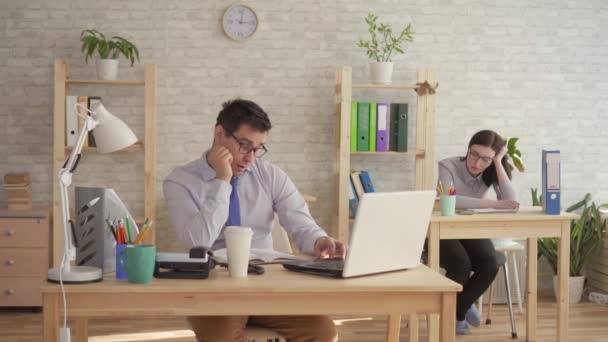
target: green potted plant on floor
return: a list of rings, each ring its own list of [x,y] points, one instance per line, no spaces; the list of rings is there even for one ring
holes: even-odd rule
[[[96,65],[97,75],[99,79],[108,80],[116,80],[118,71],[118,58],[121,54],[130,61],[132,67],[136,59],[139,63],[139,52],[136,46],[128,40],[119,36],[113,36],[109,39],[102,33],[94,29],[89,29],[81,31],[81,52],[85,54],[85,62],[88,63],[88,59],[93,57],[96,52],[100,58],[96,60]]]
[[[589,203],[591,198],[591,194],[586,194],[584,198],[580,201],[566,209],[567,212],[572,212],[577,213],[581,216],[577,220],[572,220],[570,231],[570,264],[569,268],[570,282],[569,303],[578,303],[582,295],[585,277],[585,267],[592,256],[600,250],[606,221],[602,217],[600,210],[603,207],[608,207],[608,204],[597,205],[593,202]],[[539,254],[545,257],[551,266],[555,274],[553,278],[554,291],[556,287],[556,281],[558,254],[558,242],[557,238],[538,238],[538,245]]]
[[[372,61],[370,65],[371,73],[371,78],[373,83],[387,84],[391,83],[393,67],[392,59],[395,54],[405,54],[405,48],[401,45],[406,42],[412,42],[414,38],[414,33],[410,24],[404,27],[399,34],[395,35],[390,24],[382,22],[378,23],[378,16],[371,13],[364,19],[368,25],[368,31],[370,35],[370,40],[364,40],[360,39],[357,43],[357,46],[365,48],[368,58]]]

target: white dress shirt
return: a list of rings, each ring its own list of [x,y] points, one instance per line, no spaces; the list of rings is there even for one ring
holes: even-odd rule
[[[294,184],[282,169],[266,161],[257,159],[240,175],[237,188],[239,199],[241,226],[251,227],[253,231],[252,248],[272,249],[272,228],[276,212],[280,223],[301,252],[312,254],[316,240],[327,235],[316,223],[310,214],[306,203]],[[216,171],[208,164],[205,151],[201,158],[173,170],[164,181],[163,189],[172,224],[180,240],[190,246],[200,245],[217,249],[226,247],[223,232],[228,217],[230,196],[232,189],[230,183],[216,178]]]

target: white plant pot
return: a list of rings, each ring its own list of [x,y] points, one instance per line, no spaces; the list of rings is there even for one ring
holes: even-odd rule
[[[579,276],[575,277],[569,277],[569,288],[568,299],[570,304],[579,303],[581,299],[583,292],[584,286],[585,276]],[[553,284],[554,294],[557,301],[557,276],[553,275]]]
[[[96,67],[97,75],[98,79],[103,80],[116,80],[117,78],[119,61],[116,59],[96,59]]]
[[[393,62],[371,62],[370,67],[371,78],[371,82],[375,84],[388,84],[392,83]]]

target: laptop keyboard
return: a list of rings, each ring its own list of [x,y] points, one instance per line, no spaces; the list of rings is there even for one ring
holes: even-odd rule
[[[306,265],[309,266],[313,266],[319,268],[334,270],[342,270],[344,267],[344,259],[319,259],[317,260],[312,261]]]

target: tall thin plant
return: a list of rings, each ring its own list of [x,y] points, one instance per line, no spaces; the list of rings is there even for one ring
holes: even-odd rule
[[[589,258],[598,252],[602,245],[602,237],[604,232],[606,221],[601,219],[600,207],[608,207],[608,204],[597,205],[593,202],[589,203],[591,196],[588,192],[583,199],[566,209],[567,212],[576,212],[580,213],[579,218],[571,221],[570,234],[570,258],[569,273],[571,277],[584,275],[584,270]],[[539,253],[547,258],[555,274],[557,274],[558,258],[558,238],[539,238],[538,243]]]
[[[367,56],[372,60],[379,62],[391,62],[393,55],[398,53],[403,54],[405,53],[405,48],[401,45],[405,42],[412,42],[414,38],[414,33],[410,23],[397,35],[394,35],[391,25],[383,22],[379,23],[377,21],[379,16],[369,13],[365,20],[368,25],[368,31],[370,35],[370,40],[364,40],[360,39],[357,43],[357,46],[367,49]]]

